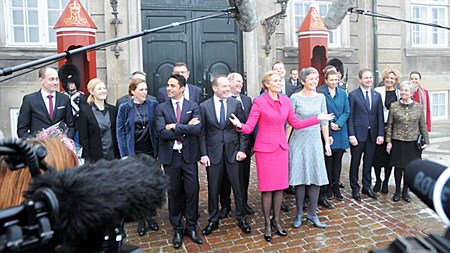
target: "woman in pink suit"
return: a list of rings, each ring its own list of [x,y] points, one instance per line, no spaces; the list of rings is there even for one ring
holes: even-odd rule
[[[276,229],[276,234],[282,236],[288,235],[281,227],[280,222],[280,212],[282,199],[283,189],[288,188],[288,150],[289,146],[286,138],[285,127],[286,120],[296,129],[308,127],[319,123],[319,120],[330,120],[335,117],[331,114],[322,113],[315,117],[305,120],[298,120],[292,108],[288,97],[280,94],[282,84],[280,75],[275,71],[270,71],[263,74],[262,79],[263,90],[267,91],[255,99],[246,124],[242,124],[236,116],[232,114],[231,122],[237,127],[238,131],[248,134],[252,132],[257,124],[258,130],[254,147],[256,161],[258,180],[258,188],[261,193],[261,199],[265,222],[265,228],[264,237],[267,242],[271,242],[271,225]],[[273,219],[269,219],[273,200]]]

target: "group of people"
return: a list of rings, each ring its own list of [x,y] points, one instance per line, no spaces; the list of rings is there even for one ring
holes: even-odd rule
[[[169,179],[168,199],[169,221],[174,230],[173,247],[180,248],[186,233],[197,245],[203,242],[196,230],[199,198],[198,161],[206,167],[208,186],[208,223],[200,232],[207,236],[219,227],[219,220],[228,216],[231,209],[231,188],[235,199],[235,217],[242,233],[252,233],[246,217],[254,212],[248,202],[248,191],[251,157],[255,153],[258,183],[265,225],[264,238],[269,243],[272,239],[272,227],[279,236],[287,235],[280,222],[280,212],[283,206],[283,191],[291,186],[295,195],[297,214],[293,220],[293,227],[298,228],[303,224],[303,208],[308,201],[306,220],[321,228],[327,225],[319,220],[316,210],[321,198],[344,200],[340,190],[340,179],[343,153],[350,147],[351,152],[350,181],[353,199],[361,200],[358,174],[361,157],[364,152],[362,193],[377,199],[376,191],[387,192],[386,178],[382,183],[379,175],[383,166],[386,177],[395,165],[396,192],[392,200],[398,201],[403,170],[410,159],[421,158],[416,139],[420,133],[425,143],[419,148],[424,148],[430,143],[426,126],[430,121],[425,117],[424,106],[415,99],[413,82],[400,83],[400,91],[391,91],[398,79],[394,70],[382,76],[386,86],[372,90],[372,72],[363,68],[359,74],[360,87],[347,94],[346,84],[342,82],[343,70],[339,66],[325,70],[325,85],[319,87],[319,72],[313,68],[304,68],[299,72],[291,69],[289,81],[284,79],[286,72],[283,62],[276,62],[272,69],[262,75],[262,94],[253,100],[242,93],[243,79],[239,73],[215,76],[211,83],[215,95],[203,101],[201,88],[188,83],[189,71],[186,63],[175,63],[165,86],[160,88],[156,98],[148,94],[145,72],[136,71],[131,76],[127,95],[118,99],[116,106],[106,103],[107,86],[100,78],[93,78],[86,87],[90,94],[87,99],[80,91],[76,68],[73,75],[67,75],[47,66],[39,71],[40,91],[24,96],[18,120],[18,136],[25,139],[44,128],[64,122],[68,129],[69,138],[75,137],[83,147],[83,157],[91,164],[101,159],[117,159],[144,153],[158,159]],[[138,224],[138,235],[145,235],[148,222],[150,229],[157,230],[159,226],[152,217],[144,217]],[[372,191],[370,170],[373,165],[376,170],[377,182]],[[57,92],[60,78],[67,95]],[[401,193],[404,200],[410,200],[406,186]],[[419,99],[428,99],[425,90],[419,92]],[[413,71],[411,80],[416,77],[419,73]]]

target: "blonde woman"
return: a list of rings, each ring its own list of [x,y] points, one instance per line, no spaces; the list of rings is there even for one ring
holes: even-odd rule
[[[80,109],[80,114],[78,123],[79,139],[80,144],[83,148],[83,156],[87,162],[94,162],[102,158],[110,160],[119,157],[118,147],[116,137],[116,126],[117,108],[114,106],[106,102],[107,92],[106,84],[100,78],[94,78],[88,82],[87,88],[90,95],[88,98],[88,104],[91,106],[82,106]]]

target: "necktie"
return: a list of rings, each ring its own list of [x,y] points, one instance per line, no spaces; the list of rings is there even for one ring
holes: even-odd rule
[[[220,113],[220,119],[219,124],[220,128],[224,128],[225,122],[225,109],[224,107],[223,100],[218,100],[221,102]]]
[[[180,103],[178,100],[176,103],[176,115],[177,123],[180,123],[181,117],[181,112]],[[177,142],[176,140],[177,144],[181,144],[181,141],[177,140]]]
[[[369,91],[366,91],[366,97],[365,95],[366,105],[367,109],[370,110],[370,102],[369,95]]]
[[[54,111],[53,104],[53,97],[52,95],[48,95],[47,97],[49,100],[49,115],[51,120],[53,120],[53,115]]]

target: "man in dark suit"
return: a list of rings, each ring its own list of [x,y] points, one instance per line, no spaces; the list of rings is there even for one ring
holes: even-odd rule
[[[134,96],[130,95],[130,90],[128,94],[121,97],[116,100],[116,105],[117,109],[118,109],[120,105],[129,101],[133,99],[133,97]],[[146,73],[141,71],[136,71],[132,73],[130,77],[130,80],[135,79],[141,79],[145,81],[146,81]],[[151,100],[156,100],[156,97],[155,97],[151,95],[147,94],[147,97]]]
[[[155,112],[156,120],[156,126],[159,137],[159,161],[163,164],[165,172],[169,179],[170,185],[168,194],[169,218],[171,224],[175,232],[173,240],[173,246],[177,248],[181,247],[184,233],[184,227],[181,220],[182,211],[185,207],[186,227],[186,231],[188,235],[194,243],[201,244],[202,240],[199,236],[196,230],[198,209],[199,187],[197,162],[200,157],[198,141],[198,135],[201,129],[200,119],[201,115],[199,106],[195,102],[187,100],[183,96],[186,80],[181,74],[172,74],[170,77],[166,86],[167,92],[170,99],[158,105]]]
[[[184,94],[184,98],[188,100],[196,102],[198,104],[200,104],[202,96],[202,89],[192,84],[186,83]],[[187,64],[183,62],[177,62],[173,67],[172,75],[173,74],[180,74],[184,76],[186,80],[187,83],[188,81],[190,72],[189,71],[187,67]],[[157,99],[158,103],[161,103],[168,100],[169,99],[166,88],[165,87],[161,87],[158,91]]]
[[[249,97],[241,93],[241,90],[243,86],[243,80],[242,76],[238,73],[230,73],[227,77],[230,83],[230,93],[231,97],[237,99],[241,103],[244,113],[244,118],[246,122],[252,106],[252,99]],[[250,173],[251,157],[252,149],[254,141],[253,133],[248,135],[249,143],[245,152],[247,156],[244,160],[239,162],[239,170],[241,173],[240,177],[243,181],[244,191],[245,206],[245,210],[247,214],[253,214],[254,210],[248,205],[248,189]],[[228,178],[225,172],[220,193],[220,201],[221,209],[219,213],[219,219],[227,218],[231,210],[231,200],[230,196],[231,192],[231,186]]]
[[[69,97],[57,91],[59,84],[58,72],[54,69],[49,67],[44,67],[39,70],[39,81],[41,85],[41,89],[38,91],[28,95],[24,96],[18,119],[17,133],[19,137],[25,139],[33,136],[37,132],[49,127],[58,123],[64,123],[68,128],[67,136],[73,139],[74,133],[74,124],[71,105]]]
[[[384,121],[382,99],[380,94],[372,89],[373,79],[371,71],[367,69],[361,69],[358,75],[360,83],[360,87],[349,93],[349,102],[351,111],[348,121],[349,140],[351,145],[350,183],[352,190],[352,197],[356,200],[362,200],[359,192],[360,188],[358,181],[358,173],[362,154],[364,153],[363,161],[362,184],[363,184],[362,193],[373,199],[379,198],[371,189],[371,168],[376,145],[381,145],[384,141]]]
[[[237,100],[229,97],[230,89],[230,85],[228,79],[224,76],[218,75],[212,81],[212,88],[214,92],[214,96],[205,101],[200,104],[202,115],[201,121],[202,125],[202,130],[200,134],[200,143],[201,163],[207,167],[208,189],[208,201],[209,223],[202,231],[203,235],[208,235],[214,230],[218,228],[219,215],[218,200],[223,174],[226,172],[234,193],[236,210],[235,215],[238,221],[238,224],[244,233],[250,233],[251,229],[246,219],[244,189],[240,175],[238,162],[244,160],[246,156],[245,150],[247,149],[248,139],[246,135],[238,132],[229,119],[233,113],[243,122],[245,118],[241,103]]]

